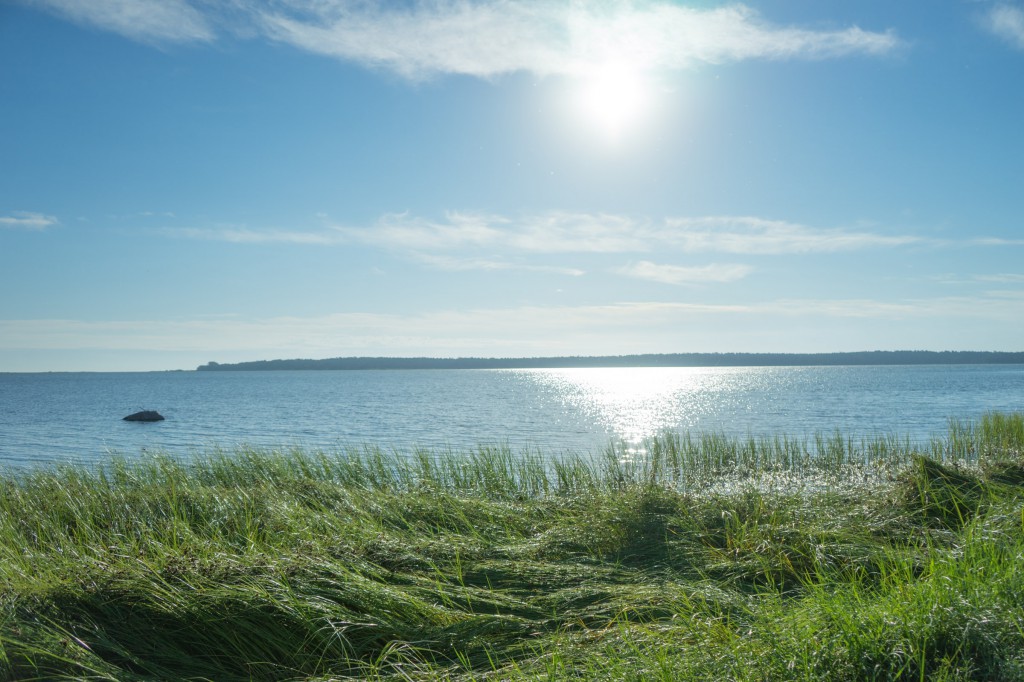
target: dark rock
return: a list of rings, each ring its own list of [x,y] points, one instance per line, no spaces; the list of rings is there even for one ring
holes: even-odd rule
[[[144,410],[124,417],[123,420],[128,421],[133,421],[152,422],[164,420],[165,418],[157,412],[152,410]]]

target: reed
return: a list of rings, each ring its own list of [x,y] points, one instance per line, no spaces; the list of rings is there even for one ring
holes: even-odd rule
[[[64,466],[0,476],[0,677],[7,679],[673,679],[1024,679],[1024,414],[992,414],[975,421],[951,421],[948,435],[922,447],[891,436],[856,440],[835,432],[804,440],[787,436],[738,440],[714,434],[664,434],[637,450],[618,444],[596,454],[520,452],[488,446],[471,452],[393,451],[370,447],[336,452],[247,448],[210,452],[184,462],[162,455],[111,459],[94,468]]]

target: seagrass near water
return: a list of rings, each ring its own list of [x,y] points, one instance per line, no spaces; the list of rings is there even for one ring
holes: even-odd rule
[[[127,680],[673,680],[1023,680],[1024,670],[1024,414],[995,414],[957,422],[924,453],[904,442],[881,439],[859,445],[839,435],[823,439],[813,458],[782,434],[763,440],[662,435],[627,457],[614,448],[597,457],[515,453],[505,447],[406,455],[373,447],[334,453],[237,449],[181,461],[170,457],[114,458],[90,467],[40,468],[0,479],[0,678]]]
[[[0,474],[0,679],[433,680],[697,680],[1024,679],[1024,415],[1021,411],[1022,367],[954,367],[677,369],[0,375],[4,469]],[[164,422],[126,422],[120,417],[141,408],[160,408]]]

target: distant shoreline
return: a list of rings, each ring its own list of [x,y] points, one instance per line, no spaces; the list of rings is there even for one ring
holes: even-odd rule
[[[210,362],[197,367],[197,371],[347,370],[422,369],[512,369],[646,367],[724,367],[913,365],[1024,364],[1024,352],[952,351],[866,351],[831,353],[706,353],[646,354],[611,356],[584,356],[513,358],[343,357],[324,359],[283,359],[229,363]]]

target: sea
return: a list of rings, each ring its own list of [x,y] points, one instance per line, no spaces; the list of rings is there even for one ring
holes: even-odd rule
[[[811,440],[817,434],[841,433],[852,438],[896,437],[923,444],[946,435],[950,420],[975,420],[988,412],[1024,412],[1024,365],[918,365],[910,366],[724,367],[423,370],[344,370],[115,373],[0,373],[0,469],[26,469],[70,463],[92,465],[116,456],[129,458],[161,453],[184,459],[246,447],[277,450],[303,449],[337,452],[370,446],[393,451],[465,451],[494,446],[555,455],[597,453],[614,443],[627,448],[641,447],[644,440],[666,432],[711,433],[740,437],[783,435]],[[166,420],[152,423],[126,422],[122,417],[143,409],[159,411]]]

